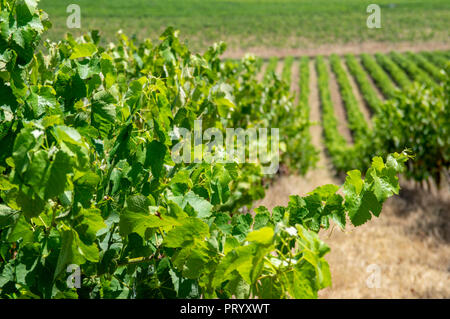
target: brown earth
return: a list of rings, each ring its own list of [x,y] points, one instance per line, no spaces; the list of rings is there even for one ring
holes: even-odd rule
[[[261,69],[257,77],[257,81],[261,83],[264,78],[264,77],[268,64],[267,62],[264,62],[261,67]]]
[[[279,60],[276,66],[275,72],[279,75],[281,76],[283,70],[284,64],[284,60]]]
[[[340,55],[350,53],[357,54],[378,52],[383,53],[387,53],[391,51],[405,52],[408,51],[414,52],[438,50],[450,50],[450,43],[434,42],[424,42],[418,43],[410,42],[394,43],[372,42],[362,42],[364,43],[344,44],[331,44],[308,48],[297,48],[293,49],[285,48],[277,48],[257,47],[245,49],[231,49],[225,52],[223,56],[225,58],[239,59],[247,53],[253,54],[259,57],[267,59],[273,57],[284,58],[289,56],[293,56],[297,57],[302,56],[306,56],[329,55],[333,53],[340,54]]]

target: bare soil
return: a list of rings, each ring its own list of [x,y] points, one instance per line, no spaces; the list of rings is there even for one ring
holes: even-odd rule
[[[260,82],[264,79],[264,75],[265,75],[268,64],[267,62],[264,62],[261,67],[260,73],[259,73],[257,77],[257,81]]]
[[[281,76],[282,74],[283,69],[284,65],[284,60],[282,60],[280,59],[277,64],[275,71],[277,74]]]
[[[376,52],[385,53],[392,51],[404,52],[409,51],[414,52],[438,50],[450,50],[450,43],[434,42],[422,42],[418,43],[410,42],[391,43],[375,42],[361,42],[363,43],[337,44],[330,44],[313,47],[297,48],[292,49],[286,48],[277,48],[257,47],[245,49],[231,49],[225,52],[223,56],[225,58],[229,58],[238,59],[243,57],[247,52],[266,59],[273,57],[284,58],[289,56],[293,56],[297,57],[301,56],[305,56],[329,55],[333,53],[339,54],[341,55],[349,53],[357,54],[366,53],[372,53]]]

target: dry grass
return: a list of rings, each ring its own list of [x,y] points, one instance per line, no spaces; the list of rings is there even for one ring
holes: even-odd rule
[[[319,298],[450,298],[450,201],[442,199],[445,195],[437,197],[419,191],[405,190],[398,196],[387,201],[379,218],[375,218],[363,226],[356,228],[349,226],[344,233],[336,227],[320,233],[320,237],[331,246],[331,251],[327,256],[331,271],[333,286],[319,292]],[[286,205],[291,194],[304,195],[319,185],[336,182],[323,168],[310,173],[304,178],[295,175],[283,176],[274,183],[268,191],[265,199],[258,204],[272,208],[278,205]],[[367,266],[376,264],[381,271],[379,288],[369,288],[366,282],[372,273],[368,271]]]
[[[333,287],[323,290],[319,295],[323,298],[450,298],[450,249],[449,242],[445,239],[448,235],[450,229],[448,225],[448,204],[435,203],[425,208],[417,206],[415,209],[408,204],[406,198],[394,198],[388,202],[380,217],[357,229],[352,227],[345,233],[338,231],[326,231],[320,235],[331,246],[331,252],[327,258],[329,262],[333,280]],[[371,274],[366,268],[373,263],[381,268],[381,283],[379,288],[369,288],[366,282]],[[436,226],[442,230],[442,226],[446,227],[443,232],[436,232]],[[405,214],[403,208],[408,206],[409,213]]]

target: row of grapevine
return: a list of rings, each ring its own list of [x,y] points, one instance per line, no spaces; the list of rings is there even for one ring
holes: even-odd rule
[[[408,88],[411,84],[411,81],[405,72],[394,62],[393,62],[391,58],[384,54],[378,53],[375,56],[378,63],[389,73],[391,77],[397,84],[400,88],[404,89]]]
[[[374,113],[379,111],[381,101],[376,92],[374,88],[370,82],[366,73],[354,55],[348,54],[346,57],[346,61],[348,68],[350,72],[356,80],[361,92],[363,97],[367,104]]]
[[[279,60],[277,57],[273,57],[269,59],[266,70],[265,71],[265,75],[264,77],[265,79],[272,74],[276,72],[277,65]]]
[[[395,53],[388,55],[376,54],[377,61],[372,55],[361,54],[361,62],[368,72],[363,69],[354,55],[348,54],[345,58],[350,74],[354,77],[363,96],[368,105],[375,111],[373,120],[375,127],[372,131],[359,129],[365,133],[354,139],[354,145],[347,145],[343,136],[339,134],[338,125],[328,87],[328,73],[323,57],[318,58],[319,87],[321,98],[325,143],[330,156],[337,171],[344,172],[350,167],[366,168],[370,163],[366,160],[368,154],[385,154],[400,147],[411,147],[419,157],[421,163],[427,163],[418,166],[411,164],[406,175],[418,181],[422,181],[432,178],[439,184],[444,167],[448,167],[448,160],[445,154],[449,141],[443,129],[447,124],[437,122],[448,118],[441,106],[446,105],[445,98],[439,91],[445,88],[444,84],[438,85],[431,80],[426,72],[440,76],[443,81],[448,80],[447,72],[431,64],[431,57],[442,57],[442,53],[432,53],[418,55],[409,52],[402,55]],[[361,128],[360,124],[364,122],[345,71],[342,67],[339,57],[332,55],[329,59],[338,82],[345,107],[346,106],[351,130],[353,122]],[[428,106],[408,111],[411,118],[408,122],[423,121],[424,127],[420,124],[410,128],[405,120],[398,119],[393,123],[396,113],[391,110],[402,109],[408,110],[410,106],[421,101]],[[368,75],[372,77],[377,85],[390,101],[381,101],[369,80]],[[300,99],[306,103],[307,99],[306,95],[302,95],[302,91],[309,92],[308,81],[302,78],[300,85]],[[391,79],[382,68],[382,66],[394,74],[397,81],[406,87],[402,90],[397,89]],[[420,85],[425,85],[424,89],[418,89],[416,84],[411,87],[412,82],[418,80]],[[409,130],[408,137],[415,136],[414,141],[400,134]],[[306,64],[309,58],[305,57],[301,60],[304,65],[303,69],[307,70]],[[439,136],[438,129],[439,127],[444,136]],[[410,70],[408,74],[404,73],[403,68]],[[300,68],[300,78],[305,76]],[[413,77],[412,69],[414,71],[417,77]],[[427,77],[428,81],[420,82]],[[417,66],[411,61],[417,61]],[[402,61],[403,67],[398,65]],[[422,152],[429,149],[428,153]]]
[[[304,175],[311,166],[310,162],[315,164],[318,160],[318,152],[312,144],[312,140],[309,128],[310,124],[309,119],[309,109],[307,101],[309,88],[307,92],[304,87],[300,93],[298,105],[285,117],[283,125],[285,134],[289,137],[289,142],[286,146],[286,153],[288,165]],[[291,87],[291,71],[294,60],[292,57],[286,59],[284,62],[282,77],[284,83],[286,83],[288,87]],[[300,82],[300,86],[309,85],[309,67],[307,68],[301,63],[299,72]],[[300,130],[298,128],[305,128],[306,124],[308,129]]]
[[[443,57],[447,57],[445,58],[450,59],[450,50],[446,50],[448,51],[437,51],[437,54],[441,55]]]
[[[390,56],[402,69],[406,71],[412,80],[420,83],[424,83],[428,85],[435,85],[435,83],[428,75],[425,71],[418,67],[416,63],[415,63],[405,55],[401,54],[397,52],[391,52]]]
[[[395,85],[389,76],[377,62],[373,56],[368,54],[361,54],[361,61],[363,65],[374,81],[383,94],[385,98],[392,98],[396,93],[397,89]]]
[[[319,76],[320,90],[323,113],[323,120],[325,143],[337,171],[344,171],[350,167],[346,163],[362,169],[371,164],[366,161],[367,155],[375,152],[384,153],[384,149],[394,150],[401,145],[412,147],[410,142],[398,136],[393,136],[399,133],[394,134],[395,130],[387,130],[388,136],[378,130],[393,116],[385,116],[386,119],[374,118],[375,122],[379,123],[377,131],[359,130],[364,133],[354,140],[354,145],[346,145],[345,140],[339,133],[337,122],[332,105],[333,101],[329,97],[329,89],[324,83],[323,78],[329,76],[324,68],[318,68]],[[404,84],[406,89],[410,88],[412,83],[415,79],[408,76],[397,63],[398,57],[393,60],[387,55],[377,54],[378,63],[373,56],[366,54],[361,54],[361,62],[367,70],[368,74],[363,69],[354,55],[346,55],[345,59],[350,73],[354,77],[363,96],[368,105],[374,110],[375,115],[383,109],[382,113],[386,114],[385,101],[381,101],[367,76],[370,75],[388,97],[395,100],[403,106],[402,98],[406,94],[396,88],[389,76],[385,72],[381,65],[395,73],[398,81]],[[346,74],[340,63],[339,57],[332,55],[329,59],[337,78],[344,104],[347,110],[351,130],[354,122],[360,129],[365,123],[354,95]],[[432,176],[437,182],[439,179],[438,175],[442,173],[442,168],[437,167],[431,159],[425,159],[426,154],[421,154],[422,158],[427,161],[426,169],[421,169],[411,166],[408,175],[418,180],[423,180]],[[411,66],[412,62],[408,60],[409,68],[422,75],[426,74],[426,69],[431,70],[436,74],[436,68],[429,62],[422,59],[419,66]],[[307,80],[301,79],[300,98],[305,104],[307,100],[306,95],[302,95],[302,91],[309,92]],[[442,112],[439,107],[435,107],[433,113],[416,115],[423,118],[430,117],[431,122],[425,122],[434,125],[435,112]],[[440,154],[438,149],[446,148],[447,140],[439,138],[435,154]],[[388,141],[389,136],[399,141],[404,140],[404,144],[396,143],[394,147],[390,147]],[[415,54],[405,53],[402,59],[415,59]],[[445,70],[438,70],[443,80],[448,79]],[[380,136],[384,136],[384,142],[379,144],[375,147]],[[306,64],[309,58],[303,57],[304,70],[307,70]],[[419,144],[428,143],[426,148],[421,149],[433,148],[430,143],[424,141]],[[422,129],[431,133],[434,128]],[[401,123],[391,124],[396,127],[401,127]],[[442,56],[438,54],[430,53],[429,56]],[[444,157],[439,163],[447,163]],[[304,76],[300,68],[300,77]],[[435,159],[443,156],[435,155]],[[415,87],[409,94],[416,91]],[[427,85],[431,83],[418,82]],[[393,103],[388,103],[392,109]],[[317,62],[321,65],[325,61]],[[426,171],[431,174],[427,177]],[[434,96],[439,95],[433,91]],[[424,101],[429,99],[424,97]],[[319,60],[323,60],[322,56]]]
[[[281,77],[284,82],[288,84],[289,88],[291,85],[292,67],[294,60],[295,59],[291,56],[290,56],[285,59],[284,58],[284,63],[282,71]]]
[[[369,74],[386,98],[393,98],[398,91],[389,76],[383,68],[387,70],[398,84],[403,88],[407,88],[413,81],[434,85],[433,80],[427,75],[429,74],[437,81],[443,81],[446,75],[442,71],[445,67],[448,59],[444,58],[442,53],[437,52],[423,52],[419,54],[408,52],[404,54],[393,52],[388,56],[381,53],[375,54],[377,60],[371,55],[364,53],[360,55],[361,63],[368,72],[368,75],[360,65],[356,56],[352,54],[346,54],[345,59],[350,72],[355,79],[365,100],[374,112],[381,101],[367,77]],[[290,86],[294,57],[287,57],[283,62],[281,77],[284,82]],[[278,62],[278,58],[270,58],[268,64],[266,74],[275,71]],[[330,61],[336,58],[336,55],[331,55]]]
[[[307,120],[310,118],[309,97],[310,91],[309,87],[310,81],[309,58],[305,56],[300,59],[299,68],[299,88],[300,90],[298,107],[292,117],[299,119]],[[304,163],[305,159],[310,159],[310,161],[317,162],[319,154],[318,150],[313,147],[312,142],[312,138],[309,130],[307,130],[304,135],[304,139],[309,142],[302,144],[307,144],[309,148],[299,148],[299,145],[295,143],[288,147],[292,150],[290,157],[293,163],[297,163],[296,167],[301,172],[305,173],[304,167],[305,167]],[[297,132],[293,131],[293,134],[297,136]]]
[[[448,106],[448,71],[440,70],[446,82],[439,86],[425,83],[415,83],[413,87],[408,77],[400,68],[396,79],[405,84],[407,88],[402,91],[396,89],[392,83],[388,81],[392,93],[390,100],[379,104],[379,109],[373,118],[374,125],[373,129],[360,136],[353,145],[347,145],[344,138],[339,133],[337,120],[335,116],[328,86],[328,71],[323,57],[317,57],[317,68],[322,109],[325,144],[337,171],[344,171],[348,169],[347,163],[354,167],[365,168],[371,164],[365,160],[368,154],[385,154],[400,147],[410,147],[417,156],[416,161],[409,163],[406,176],[419,182],[428,181],[432,179],[439,185],[445,172],[449,168],[450,162],[448,151],[450,140],[448,129],[450,116]],[[341,95],[346,105],[356,106],[356,100],[349,93],[351,88],[337,57],[332,55],[330,60],[341,89]],[[354,75],[362,91],[364,86],[373,92],[367,96],[375,95],[363,71],[354,57],[349,54],[346,58],[350,70]],[[387,76],[374,59],[368,55],[362,55],[362,63],[377,76],[378,82]],[[389,70],[395,70],[399,67],[388,56],[377,54],[378,60]],[[389,92],[385,85],[385,92]],[[420,69],[419,73],[426,72]],[[351,113],[348,117],[350,122]]]
[[[338,121],[335,115],[329,85],[329,81],[330,81],[327,64],[322,56],[318,56],[316,59],[316,67],[318,78],[318,84],[322,115],[322,125],[324,133],[324,143],[333,163],[334,167],[339,171],[344,171],[348,166],[348,161],[351,156],[348,156],[350,147],[344,137],[340,133],[338,129]]]
[[[441,70],[444,70],[449,62],[449,59],[446,58],[439,54],[435,52],[422,52],[419,54],[430,62],[434,64],[435,66]]]
[[[346,73],[341,64],[341,61],[338,55],[332,54],[330,57],[330,61],[332,69],[336,76],[337,82],[338,83],[341,95],[346,111],[348,122],[349,127],[353,134],[355,142],[357,142],[366,138],[369,128],[363,114],[362,113],[359,104],[354,95],[353,90]]]
[[[310,69],[309,65],[310,61],[309,57],[305,56],[303,56],[300,60],[299,70],[300,84],[299,82],[300,87],[299,88],[300,90],[299,95],[300,93],[299,99],[301,107],[306,111],[308,115],[307,117],[309,118],[309,105],[310,83]]]
[[[374,119],[373,135],[368,146],[367,154],[385,154],[398,147],[408,147],[415,155],[415,160],[408,163],[408,168],[405,174],[406,178],[411,179],[421,184],[428,183],[432,180],[439,186],[444,178],[447,178],[450,167],[450,114],[450,81],[447,75],[446,80],[441,86],[429,86],[417,83],[382,105],[381,111]]]
[[[407,55],[410,59],[416,63],[421,68],[426,71],[430,75],[431,75],[436,82],[441,82],[445,80],[445,73],[440,68],[436,66],[421,55],[408,52]]]

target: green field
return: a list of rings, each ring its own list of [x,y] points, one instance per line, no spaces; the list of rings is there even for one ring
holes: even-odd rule
[[[202,49],[219,40],[224,40],[233,48],[268,47],[290,48],[309,47],[317,45],[334,43],[338,44],[368,42],[422,42],[426,41],[449,42],[449,30],[450,2],[446,0],[412,1],[402,0],[382,0],[375,2],[381,6],[381,18],[382,28],[369,30],[366,26],[367,16],[366,7],[374,1],[356,0],[239,0],[104,0],[92,1],[80,0],[75,3],[80,4],[82,17],[82,33],[94,28],[101,30],[106,40],[113,40],[115,32],[122,28],[127,35],[135,35],[140,39],[149,37],[156,38],[168,26],[173,26],[181,30],[184,39],[189,39],[191,48]],[[66,28],[66,8],[74,0],[42,0],[40,7],[49,13],[54,26],[48,34],[51,39],[58,39],[65,33],[81,34],[80,30]]]

